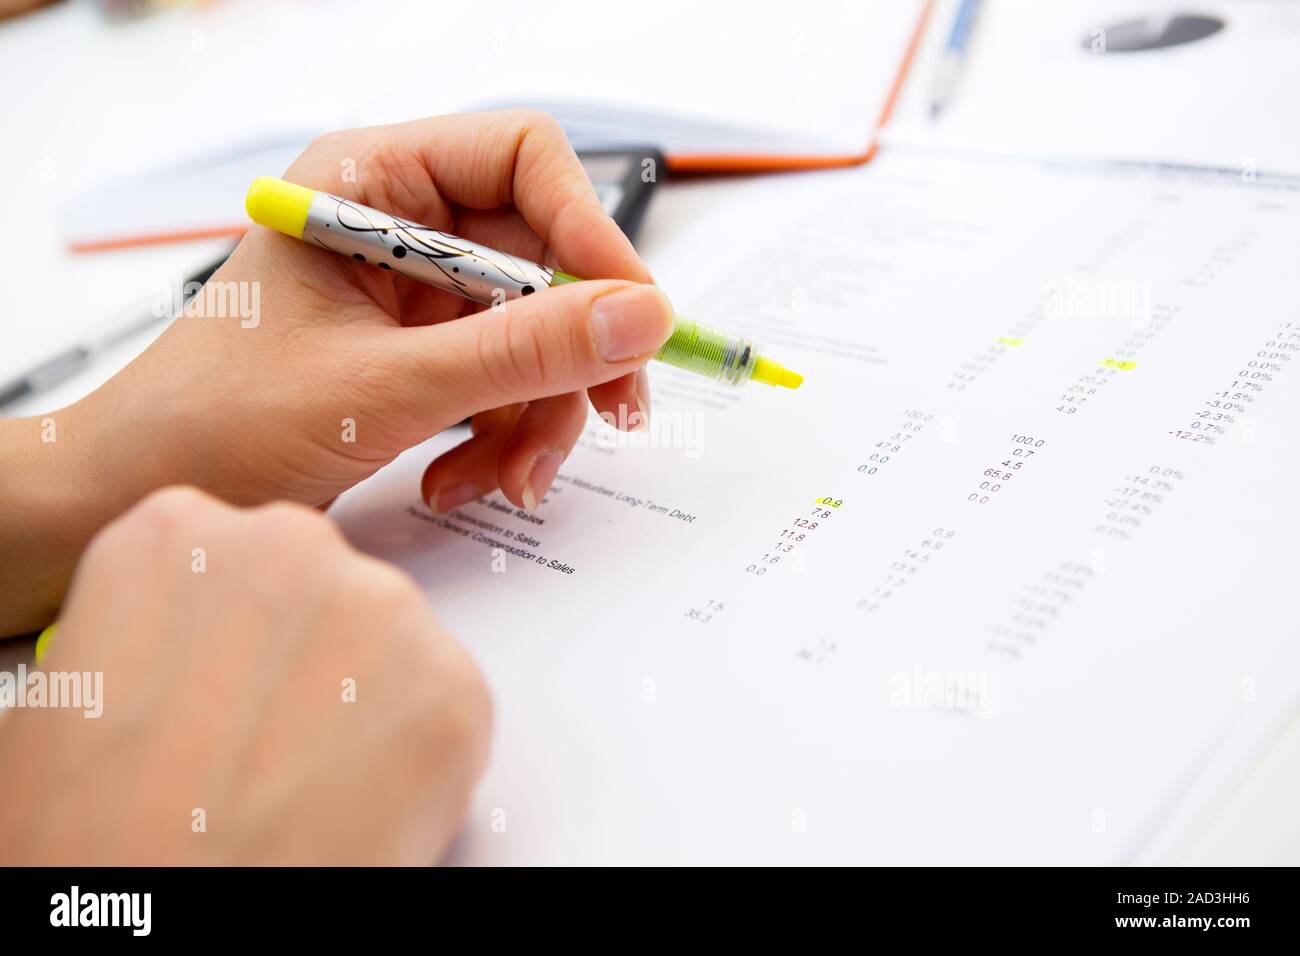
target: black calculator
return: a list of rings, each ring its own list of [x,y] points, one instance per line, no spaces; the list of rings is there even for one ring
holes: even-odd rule
[[[664,180],[667,170],[662,153],[658,149],[629,147],[616,149],[580,150],[578,156],[594,186],[604,209],[618,224],[626,235],[635,242],[636,233],[655,187]]]

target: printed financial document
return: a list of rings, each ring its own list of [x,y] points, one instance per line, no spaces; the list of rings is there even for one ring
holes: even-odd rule
[[[863,169],[768,177],[700,190],[699,215],[670,244],[646,248],[648,262],[680,313],[752,335],[766,352],[807,376],[800,390],[725,389],[668,368],[651,367],[655,405],[649,430],[623,436],[595,418],[534,515],[494,494],[440,516],[419,501],[419,476],[431,456],[464,436],[449,432],[414,450],[340,500],[332,512],[354,544],[406,567],[484,669],[498,709],[492,758],[452,862],[1136,863],[1177,852],[1300,701],[1295,542],[1300,530],[1300,220],[1297,182],[1210,171],[1119,164],[953,159],[894,149]]]

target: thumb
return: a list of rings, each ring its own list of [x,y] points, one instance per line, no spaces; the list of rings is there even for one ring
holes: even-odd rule
[[[409,386],[420,395],[423,407],[452,413],[457,418],[485,409],[580,390],[625,375],[646,362],[672,334],[674,313],[668,299],[654,286],[622,281],[585,281],[552,288],[461,319],[408,330]]]

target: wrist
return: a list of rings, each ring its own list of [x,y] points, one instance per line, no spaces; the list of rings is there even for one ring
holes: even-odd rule
[[[97,446],[102,439],[80,404],[29,418],[0,420],[0,457],[5,463],[0,476],[0,576],[0,637],[37,630],[55,619],[80,555],[97,530],[131,504],[128,498],[96,472]]]

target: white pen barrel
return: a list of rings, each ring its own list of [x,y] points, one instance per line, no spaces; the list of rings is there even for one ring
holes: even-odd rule
[[[310,205],[302,237],[307,242],[408,276],[419,281],[484,304],[495,304],[548,288],[554,271],[523,258],[512,256],[420,224],[404,220],[356,202],[317,191]]]

